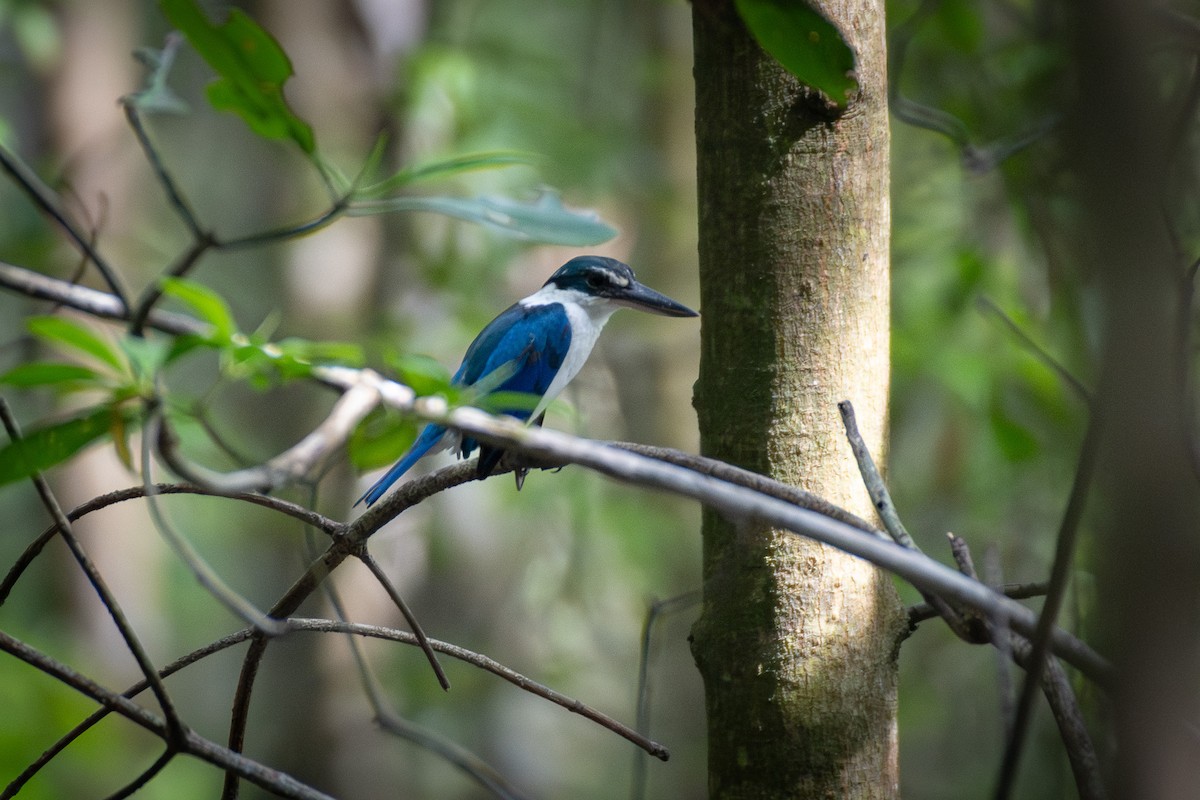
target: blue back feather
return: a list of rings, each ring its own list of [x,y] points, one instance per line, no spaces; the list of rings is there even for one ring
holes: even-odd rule
[[[570,321],[563,306],[556,303],[528,307],[516,304],[504,311],[483,329],[470,346],[453,380],[454,385],[472,386],[500,368],[511,369],[513,373],[491,391],[516,392],[542,396],[547,391],[566,357],[571,341]],[[444,427],[431,424],[424,428],[408,452],[357,501],[372,505],[406,472],[441,440],[446,431]],[[463,458],[471,454],[480,444],[475,440],[464,436],[459,450]],[[528,419],[532,409],[522,407],[499,410],[522,420]],[[493,466],[499,454],[493,453],[489,459]]]

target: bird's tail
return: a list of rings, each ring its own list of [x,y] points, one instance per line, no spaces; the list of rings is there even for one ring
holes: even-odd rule
[[[398,479],[405,473],[421,458],[440,442],[446,432],[446,428],[436,425],[427,425],[422,431],[408,452],[394,465],[356,501],[355,506],[364,502],[369,507],[381,498]]]

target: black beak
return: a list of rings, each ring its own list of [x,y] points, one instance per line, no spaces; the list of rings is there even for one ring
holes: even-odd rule
[[[675,317],[695,317],[700,316],[697,312],[634,280],[630,285],[613,298],[617,302],[628,307],[660,315]]]

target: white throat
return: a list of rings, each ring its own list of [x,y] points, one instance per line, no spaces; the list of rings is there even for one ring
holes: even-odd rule
[[[579,372],[589,356],[604,326],[613,313],[622,307],[608,299],[586,294],[574,289],[561,289],[551,284],[518,302],[521,306],[532,307],[557,303],[563,306],[571,327],[571,342],[562,364],[547,391],[530,417],[531,422],[536,420]]]

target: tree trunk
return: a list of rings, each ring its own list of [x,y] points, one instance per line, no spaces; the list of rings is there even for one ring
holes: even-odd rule
[[[840,424],[836,402],[853,401],[868,443],[882,464],[889,374],[889,156],[883,3],[878,0],[833,0],[820,5],[857,53],[861,94],[834,120],[749,36],[729,0],[693,0],[694,24],[703,356],[695,396],[704,453],[806,488],[869,518],[872,513]],[[898,791],[896,724],[896,648],[904,624],[890,579],[865,562],[750,520],[726,520],[709,511],[704,518],[704,607],[693,631],[693,652],[705,683],[708,717],[710,794],[715,798],[892,798]]]

